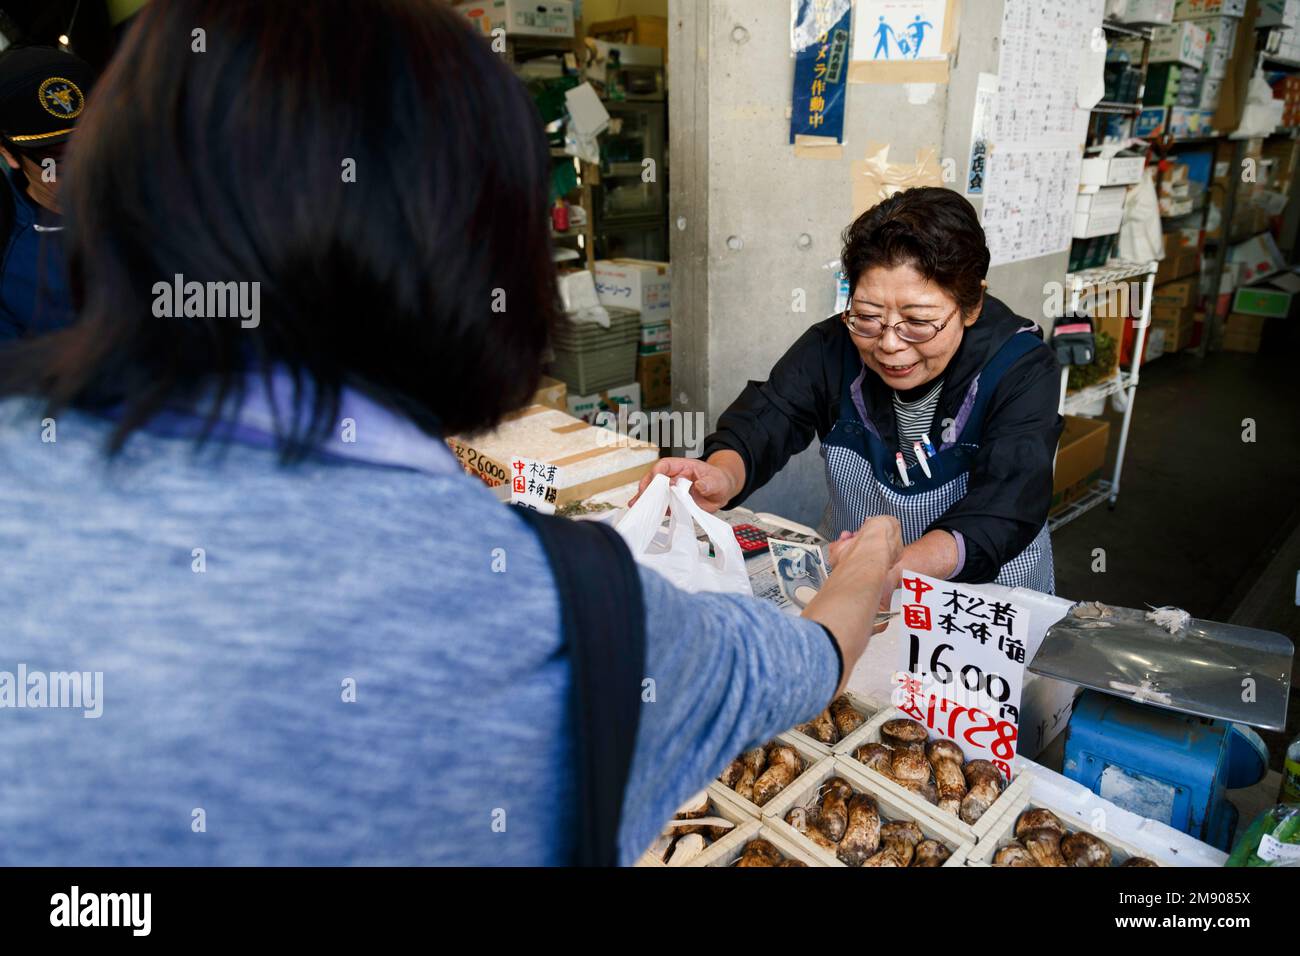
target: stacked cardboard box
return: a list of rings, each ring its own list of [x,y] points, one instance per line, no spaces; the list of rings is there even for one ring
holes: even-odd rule
[[[1122,186],[1107,187],[1081,186],[1076,202],[1073,237],[1083,239],[1118,233],[1121,227],[1126,189]]]
[[[636,380],[640,387],[642,400],[646,408],[657,408],[671,404],[671,274],[669,263],[632,259],[599,260],[595,265],[597,292],[603,305],[621,305],[638,310],[641,316],[641,330],[636,359]]]
[[[1264,317],[1233,312],[1229,314],[1223,328],[1223,337],[1219,347],[1226,351],[1254,353],[1258,352],[1264,323],[1268,320]]]
[[[1260,0],[1260,9],[1254,25],[1258,28],[1268,28],[1276,38],[1270,47],[1273,56],[1283,60],[1300,61],[1300,0]]]
[[[1194,108],[1198,106],[1200,91],[1200,71],[1195,68],[1173,63],[1156,63],[1149,67],[1143,101],[1144,105],[1170,107],[1178,106]]]
[[[1274,98],[1284,100],[1284,107],[1281,125],[1288,128],[1300,125],[1300,74],[1286,74],[1275,81],[1272,86]],[[1300,33],[1300,30],[1294,32]]]
[[[1106,17],[1123,23],[1146,24],[1169,24],[1174,17],[1175,0],[1107,0],[1105,9]]]
[[[1199,70],[1204,62],[1207,49],[1207,31],[1194,21],[1180,21],[1167,26],[1156,27],[1153,32],[1149,53],[1149,62],[1153,64],[1179,64]]]
[[[1071,416],[1066,416],[1063,432],[1059,442],[1055,467],[1051,511],[1057,511],[1083,496],[1093,483],[1101,477],[1106,461],[1109,433],[1109,423],[1103,420]]]
[[[1193,276],[1154,287],[1151,314],[1151,326],[1164,330],[1164,352],[1177,352],[1188,346],[1191,340],[1198,283],[1197,278]]]

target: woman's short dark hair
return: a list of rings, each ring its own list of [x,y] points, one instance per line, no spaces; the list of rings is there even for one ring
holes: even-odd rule
[[[863,272],[878,266],[889,268],[907,264],[951,295],[965,313],[972,313],[982,302],[983,286],[990,260],[985,235],[974,208],[961,194],[941,187],[916,187],[894,194],[858,217],[843,233],[842,261],[852,294]]]
[[[70,146],[64,191],[69,271],[81,319],[73,328],[9,349],[0,361],[0,392],[43,395],[56,407],[94,396],[122,404],[113,449],[170,401],[203,385],[218,388],[208,424],[240,396],[245,373],[288,369],[312,412],[277,436],[290,456],[332,428],[342,387],[354,387],[401,412],[431,433],[467,433],[491,427],[535,393],[544,351],[559,313],[547,202],[551,163],[540,119],[523,86],[466,19],[439,0],[171,0],[147,5],[98,86]],[[155,283],[185,282],[260,283],[260,317],[255,329],[237,317],[155,317]]]

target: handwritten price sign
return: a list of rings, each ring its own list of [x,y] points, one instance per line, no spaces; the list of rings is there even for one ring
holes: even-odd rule
[[[905,570],[901,580],[903,640],[893,696],[895,706],[939,736],[953,740],[969,759],[990,759],[1009,779],[1016,751],[1029,617],[1028,610],[1011,602],[986,599],[978,586],[956,584]]]
[[[559,471],[556,466],[523,458],[513,458],[511,462],[511,503],[547,514],[554,514],[556,508],[558,475]]]

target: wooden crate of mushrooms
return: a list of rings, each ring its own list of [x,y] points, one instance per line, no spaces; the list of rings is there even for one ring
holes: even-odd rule
[[[822,867],[827,865],[813,853],[777,831],[770,824],[751,821],[733,834],[715,845],[690,866],[751,868]]]
[[[683,804],[663,828],[660,835],[637,862],[636,866],[663,867],[675,867],[699,865],[696,861],[715,848],[735,842],[740,831],[758,824],[756,820],[733,801],[722,799],[710,788],[698,793]]]
[[[936,818],[916,814],[914,803],[868,779],[852,762],[834,756],[823,759],[765,807],[763,823],[830,866],[903,867],[963,866],[971,846]]]
[[[1075,816],[1055,810],[1032,798],[1027,791],[1019,795],[999,820],[999,825],[969,854],[969,864],[975,866],[1040,867],[1063,867],[1158,866],[1155,862],[1127,843],[1086,824]]]
[[[781,734],[764,745],[741,754],[726,768],[712,787],[721,799],[733,802],[748,815],[756,818],[762,816],[764,806],[815,764],[828,755],[823,748],[818,748],[792,734]]]
[[[1023,772],[1008,784],[998,769],[986,760],[966,760],[960,748],[950,740],[930,735],[924,725],[891,708],[881,712],[833,747],[835,755],[853,761],[878,783],[903,790],[910,800],[919,802],[932,815],[940,815],[966,842],[978,843],[997,825],[1011,800],[1028,789],[1029,777]]]
[[[833,747],[864,725],[876,714],[878,709],[863,698],[851,691],[840,695],[820,714],[813,720],[795,727],[789,733],[815,749],[830,753]]]

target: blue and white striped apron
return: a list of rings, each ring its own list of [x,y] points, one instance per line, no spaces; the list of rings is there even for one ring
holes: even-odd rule
[[[1022,332],[1011,337],[978,374],[968,389],[955,420],[943,430],[936,457],[927,460],[932,476],[927,478],[917,463],[906,470],[911,486],[904,486],[896,471],[896,447],[887,447],[865,411],[861,387],[867,371],[855,349],[847,350],[840,418],[822,443],[830,500],[819,532],[833,542],[843,530],[856,531],[869,516],[892,515],[900,521],[903,544],[911,544],[967,492],[970,467],[978,450],[987,407],[1000,379],[1015,361],[1043,343],[1036,336]],[[1049,532],[1046,523],[1027,548],[1001,568],[995,582],[1054,594],[1054,572]]]

